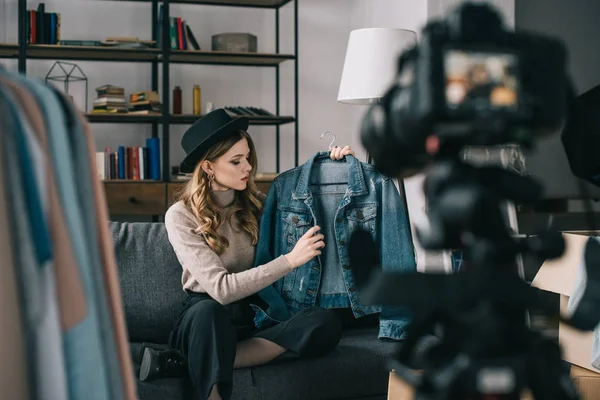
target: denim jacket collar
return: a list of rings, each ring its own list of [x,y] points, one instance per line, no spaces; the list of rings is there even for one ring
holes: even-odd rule
[[[353,155],[347,155],[345,158],[348,165],[348,194],[351,196],[367,195],[367,189],[364,180],[362,168],[359,161]],[[321,157],[329,157],[329,152],[321,151],[323,152],[318,152],[305,163],[302,167],[301,173],[295,190],[293,196],[297,199],[305,199],[310,196],[309,183],[312,168],[314,163]]]

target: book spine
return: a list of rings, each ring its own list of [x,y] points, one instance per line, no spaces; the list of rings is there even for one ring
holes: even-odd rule
[[[44,27],[43,38],[44,36],[43,43],[46,44],[51,44],[51,17],[50,13],[45,12],[44,15]]]
[[[132,151],[133,171],[133,179],[135,180],[139,180],[139,170],[138,153],[137,146],[133,146]]]
[[[105,175],[105,153],[100,151],[101,152],[96,152],[96,169],[97,175],[99,180],[105,180],[106,176]]]
[[[109,179],[115,179],[115,153],[112,152],[108,153],[108,173]]]
[[[129,179],[129,148],[127,147],[125,147],[124,152],[124,179]]]
[[[105,175],[105,179],[110,179],[110,159],[111,149],[112,148],[109,147],[105,148],[105,158],[104,163]]]
[[[133,154],[133,150],[132,146],[127,148],[128,152],[128,179],[132,180],[133,178],[134,180],[134,169]]]
[[[36,16],[36,44],[44,44],[45,20],[44,14],[45,14],[45,3],[39,3],[38,6]]]
[[[50,34],[49,35],[49,44],[56,44],[56,28],[57,18],[56,13],[50,13],[49,16],[50,22],[49,26],[49,30]]]
[[[183,48],[184,50],[188,50],[187,30],[186,27],[187,25],[185,21],[182,21],[182,34]]]
[[[177,20],[177,38],[178,48],[179,50],[183,50],[184,49],[183,44],[182,25],[182,21],[181,17],[177,17],[176,22]]]
[[[150,174],[150,170],[149,166],[150,164],[149,155],[149,151],[148,147],[143,147],[143,151],[144,169],[144,174],[145,178],[143,179],[151,179]]]
[[[155,180],[160,180],[160,138],[148,138],[146,144],[149,150],[149,178]]]
[[[158,48],[162,48],[162,31],[163,11],[163,4],[160,4],[158,14],[157,28],[156,30],[158,37],[156,42],[158,47]]]
[[[173,50],[177,50],[177,35],[176,22],[176,18],[174,17],[170,17],[170,31],[171,49]]]
[[[118,179],[125,179],[125,151],[123,146],[119,146],[118,149]]]
[[[118,179],[118,152],[116,151],[112,153],[111,165],[112,169],[112,176],[111,174],[112,179]]]
[[[201,49],[189,25],[186,24],[186,29],[188,37],[188,41],[191,43],[192,47],[196,50],[201,50]]]
[[[29,40],[31,44],[36,44],[36,34],[37,30],[36,23],[36,19],[37,11],[33,10],[30,10],[30,36]]]
[[[61,38],[61,15],[60,13],[56,13],[56,35],[55,44],[59,45]]]
[[[144,180],[145,179],[144,162],[143,153],[143,149],[142,147],[138,147],[138,154],[139,174],[139,178],[140,180]]]

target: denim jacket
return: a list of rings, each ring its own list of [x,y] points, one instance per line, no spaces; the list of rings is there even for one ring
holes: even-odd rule
[[[362,305],[359,301],[354,278],[348,261],[348,243],[353,232],[359,228],[370,232],[378,246],[383,270],[397,272],[416,272],[416,263],[409,226],[401,197],[392,180],[379,174],[372,165],[359,162],[354,156],[346,156],[346,161],[332,161],[326,152],[318,152],[302,166],[284,172],[274,179],[264,204],[256,253],[255,266],[261,265],[291,251],[304,233],[314,225],[319,225],[325,237],[326,249],[321,256],[312,259],[273,284],[258,293],[267,305],[266,310],[254,304],[256,327],[265,327],[275,322],[283,321],[303,308],[318,306],[325,308],[351,307],[356,318],[380,312],[379,338],[403,339],[405,326],[410,322],[408,312],[384,307]],[[327,273],[330,296],[320,296]],[[329,265],[323,265],[323,258],[326,254],[329,259]],[[339,188],[343,183],[343,190],[340,195]]]

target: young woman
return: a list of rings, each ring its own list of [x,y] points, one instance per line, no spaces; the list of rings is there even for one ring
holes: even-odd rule
[[[257,330],[253,324],[254,313],[250,304],[261,304],[261,300],[256,293],[321,253],[324,243],[318,226],[313,227],[300,239],[292,251],[264,265],[253,267],[263,195],[257,192],[253,177],[257,162],[254,145],[247,132],[248,120],[244,118],[231,118],[223,109],[217,109],[199,120],[185,133],[181,144],[187,154],[179,169],[183,172],[193,172],[192,178],[184,189],[178,202],[171,206],[164,217],[169,239],[183,269],[182,284],[189,297],[170,337],[170,350],[160,352],[149,348],[144,349],[140,378],[144,380],[175,374],[186,368],[195,398],[199,400],[227,399],[231,397],[233,369],[264,364],[279,357],[313,357],[327,354],[336,347],[340,339],[342,328],[340,319],[333,311],[319,308],[306,309],[283,322],[263,330]],[[347,146],[334,148],[331,152],[332,159],[339,159],[354,152]]]

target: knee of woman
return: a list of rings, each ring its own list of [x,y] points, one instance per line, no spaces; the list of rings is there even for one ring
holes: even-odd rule
[[[316,326],[320,327],[320,330],[327,333],[334,341],[335,343],[334,348],[341,338],[343,328],[341,319],[338,316],[334,311],[327,309],[314,307],[311,311],[312,317]]]
[[[218,323],[229,321],[229,316],[224,306],[215,301],[206,300],[196,303],[189,311],[189,316],[194,327],[200,327],[209,326]]]
[[[341,338],[342,332],[342,324],[339,318],[333,311],[319,308],[314,308],[306,311],[307,338],[305,345],[300,356],[309,358],[323,356],[333,351],[337,346]]]

